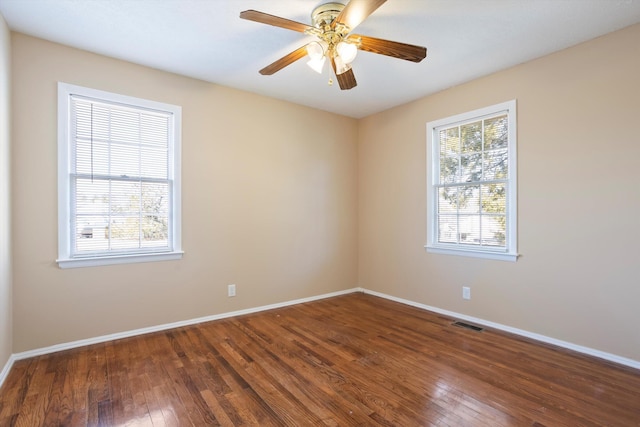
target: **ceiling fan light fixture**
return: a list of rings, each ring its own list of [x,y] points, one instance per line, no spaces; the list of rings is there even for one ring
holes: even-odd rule
[[[335,71],[336,75],[340,75],[350,70],[351,69],[350,65],[344,62],[344,61],[339,54],[334,57]]]
[[[321,74],[323,69],[324,64],[326,60],[326,56],[322,56],[318,58],[311,58],[307,63],[308,66],[318,73]]]
[[[311,60],[319,60],[324,57],[325,53],[323,46],[318,42],[313,41],[315,42],[310,42],[306,47],[307,53]]]
[[[357,47],[353,44],[343,41],[342,41],[337,44],[336,49],[339,56],[345,64],[350,64],[355,58],[357,54]]]

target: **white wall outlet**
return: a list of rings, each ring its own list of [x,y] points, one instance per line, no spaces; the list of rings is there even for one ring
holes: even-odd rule
[[[236,285],[234,284],[229,284],[228,287],[228,297],[232,297],[236,296]]]
[[[463,286],[462,289],[462,295],[463,299],[468,300],[472,299],[471,298],[471,294],[470,287]]]

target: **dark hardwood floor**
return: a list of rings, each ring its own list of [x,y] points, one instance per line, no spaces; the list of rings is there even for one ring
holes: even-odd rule
[[[365,294],[352,294],[275,310],[99,344],[16,362],[0,392],[0,426],[187,426],[226,425],[438,426],[640,426],[640,371],[491,330],[477,332],[451,325],[452,319]]]

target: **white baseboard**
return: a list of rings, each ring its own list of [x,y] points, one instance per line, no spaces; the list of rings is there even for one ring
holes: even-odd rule
[[[454,312],[396,297],[386,294],[364,289],[359,290],[365,293],[429,311],[448,316],[453,318],[467,321],[514,334],[581,353],[623,365],[640,370],[640,361],[635,360],[583,346],[564,341],[497,323]]]
[[[4,367],[0,373],[0,388],[1,388],[11,369],[15,361],[16,360],[17,360],[14,354],[12,354],[9,358]]]
[[[360,291],[359,287],[335,292],[299,299],[241,310],[170,323],[151,327],[138,329],[112,334],[55,345],[23,352],[12,355],[15,361],[51,353],[105,342],[135,336],[191,325],[237,316],[249,314],[294,305],[328,298]]]

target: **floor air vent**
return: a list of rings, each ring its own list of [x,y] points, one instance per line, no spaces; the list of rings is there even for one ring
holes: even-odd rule
[[[451,324],[454,326],[459,327],[471,330],[478,332],[483,331],[483,328],[478,326],[459,321],[456,321]]]

